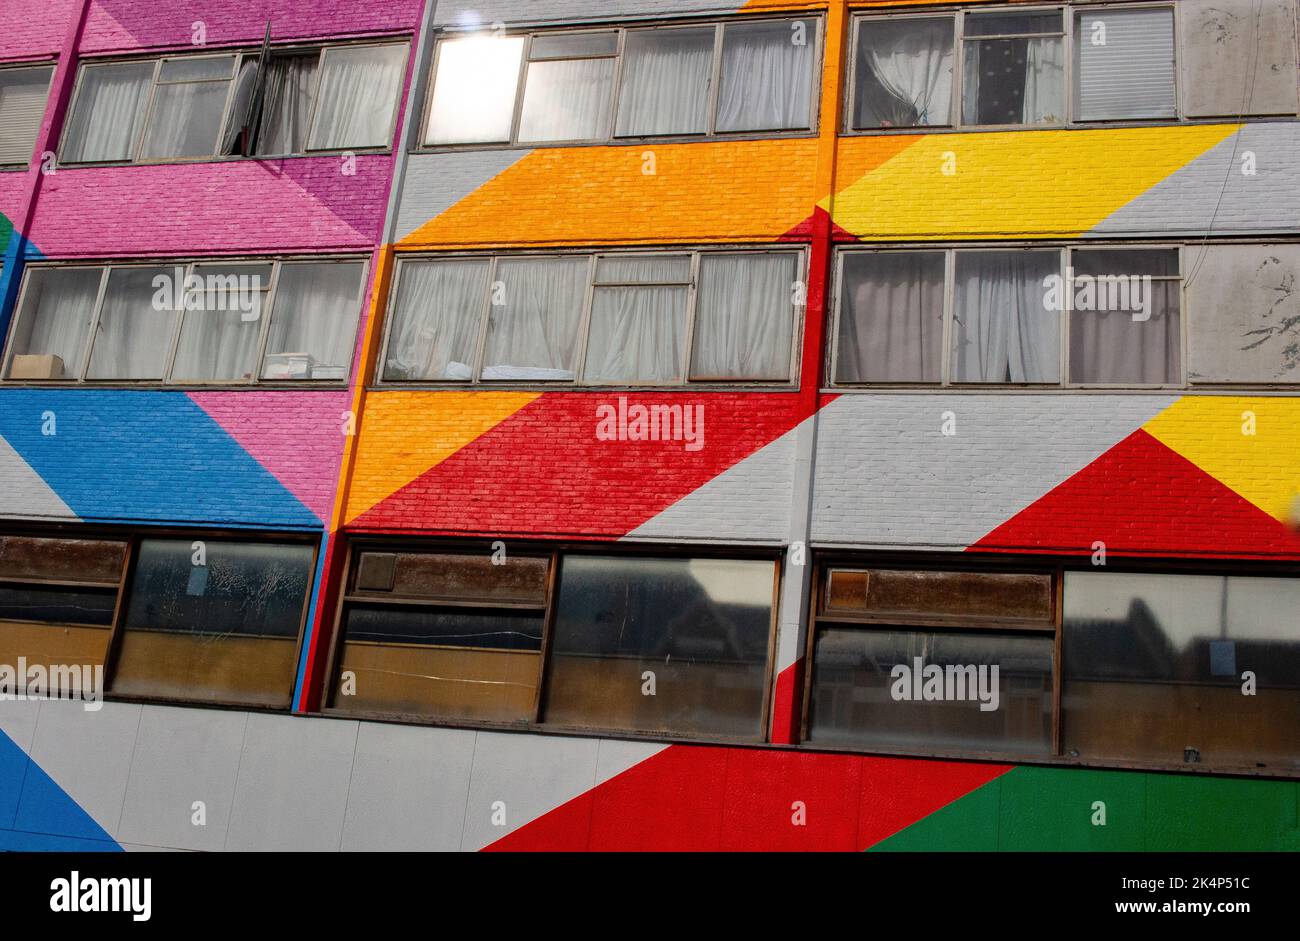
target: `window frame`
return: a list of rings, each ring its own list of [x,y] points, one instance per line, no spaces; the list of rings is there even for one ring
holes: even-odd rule
[[[1224,384],[1193,383],[1188,374],[1189,322],[1187,311],[1188,254],[1202,242],[1145,242],[1102,240],[1087,242],[1057,240],[1021,241],[1001,242],[913,242],[835,245],[831,282],[831,299],[827,317],[829,335],[823,362],[825,392],[875,391],[885,389],[930,392],[966,392],[1003,394],[1009,392],[1050,393],[1083,393],[1104,391],[1153,392],[1208,390]],[[1061,260],[1058,272],[1063,278],[1068,266],[1072,268],[1075,251],[1178,251],[1178,276],[1152,276],[1152,280],[1177,280],[1179,284],[1179,377],[1174,383],[1088,383],[1072,381],[1069,373],[1071,317],[1073,313],[1073,291],[1065,291],[1063,308],[1059,314],[1060,378],[1056,383],[960,382],[952,381],[952,331],[956,297],[955,273],[957,252],[1009,252],[1058,250]],[[839,354],[840,322],[842,311],[844,259],[851,254],[943,252],[945,256],[943,345],[939,381],[837,382],[835,378]],[[1287,389],[1296,385],[1275,384],[1265,387]],[[1232,388],[1249,388],[1238,382]]]
[[[309,140],[314,127],[319,104],[320,66],[328,50],[340,48],[358,48],[402,45],[402,88],[389,116],[387,143],[381,147],[360,147],[313,149],[305,146],[301,153],[253,154],[248,155],[219,153],[230,127],[240,73],[247,60],[260,60],[262,49],[239,47],[187,53],[184,49],[166,53],[82,59],[79,63],[57,149],[57,160],[60,168],[76,168],[217,163],[233,161],[270,160],[326,156],[346,153],[365,154],[387,154],[393,151],[393,141],[406,97],[405,75],[411,60],[410,35],[398,35],[331,42],[299,43],[268,47],[269,58],[285,55],[316,53],[318,67],[314,80],[311,118],[304,140]],[[162,62],[228,57],[235,58],[230,79],[215,79],[206,81],[227,81],[229,85],[213,155],[187,157],[143,157],[142,153],[153,113]],[[120,160],[65,161],[71,118],[81,100],[83,81],[88,67],[104,65],[123,65],[132,63],[153,63],[154,69],[144,107],[141,131],[133,144],[131,157]],[[167,85],[188,83],[162,82]]]
[[[21,282],[5,340],[4,356],[0,361],[0,387],[17,386],[97,388],[201,389],[289,387],[319,389],[347,387],[354,372],[356,346],[365,313],[363,306],[369,284],[371,257],[366,255],[324,254],[319,256],[288,255],[191,257],[176,259],[135,259],[120,261],[77,261],[70,263],[48,260],[33,261],[24,266]],[[172,376],[186,314],[184,310],[174,312],[162,379],[87,379],[99,328],[109,278],[113,270],[135,268],[183,268],[185,279],[198,267],[272,266],[270,285],[262,290],[264,309],[262,314],[253,372],[249,379],[175,380]],[[351,344],[352,354],[343,379],[266,379],[262,377],[281,270],[284,264],[303,263],[361,263],[358,291],[354,301],[356,315]],[[15,353],[15,343],[31,271],[52,270],[100,270],[100,281],[85,348],[76,376],[59,379],[10,379],[9,375]]]
[[[6,72],[27,70],[48,69],[49,73],[47,77],[45,96],[45,111],[49,110],[49,97],[58,63],[53,60],[45,59],[43,60],[4,62],[0,64],[0,75]],[[33,160],[36,156],[36,146],[40,141],[41,125],[38,125],[36,135],[32,142],[32,147],[27,159],[21,162],[0,162],[0,174],[8,172],[25,172],[31,165]]]
[[[635,145],[649,143],[710,142],[732,140],[817,137],[819,130],[825,60],[825,12],[813,9],[801,15],[794,11],[684,19],[539,26],[510,28],[491,35],[524,38],[511,121],[510,141],[429,144],[431,108],[443,43],[484,34],[481,27],[469,29],[444,28],[435,35],[433,52],[419,103],[421,110],[414,153],[466,150],[513,150],[566,147]],[[724,29],[728,23],[743,24],[811,19],[816,30],[809,41],[814,47],[809,115],[810,128],[774,131],[716,131]],[[620,135],[616,133],[619,106],[624,88],[626,35],[630,32],[709,27],[715,30],[708,107],[708,127],[701,133],[654,135]],[[521,142],[518,137],[534,36],[568,35],[615,32],[617,37],[606,138]],[[612,57],[603,55],[568,57],[586,59]]]
[[[185,539],[202,541],[311,546],[312,556],[294,647],[294,662],[300,662],[317,588],[314,577],[321,560],[322,545],[320,535],[306,532],[191,528],[169,526],[118,528],[95,525],[59,525],[52,527],[31,526],[16,521],[0,530],[1,534],[60,539],[108,539],[126,543],[123,568],[111,626],[100,628],[109,632],[103,664],[103,683],[99,692],[101,700],[129,703],[150,703],[202,708],[206,707],[235,708],[247,711],[289,714],[293,711],[293,693],[297,684],[297,677],[289,677],[289,704],[283,708],[251,703],[235,699],[186,699],[112,692],[126,620],[129,598],[136,573],[141,542],[152,539]]]
[[[384,310],[384,323],[371,388],[381,390],[434,388],[439,389],[534,389],[550,391],[607,390],[683,391],[697,389],[796,391],[800,384],[799,368],[807,310],[806,300],[802,305],[790,304],[792,320],[789,378],[781,380],[690,379],[697,308],[700,260],[704,254],[788,254],[796,256],[796,274],[806,286],[809,277],[810,247],[804,243],[768,243],[757,245],[624,246],[581,248],[531,248],[524,250],[475,250],[444,252],[398,252]],[[660,383],[588,382],[584,377],[599,259],[607,257],[645,256],[653,258],[672,255],[690,255],[690,281],[687,287],[686,330],[684,334],[680,380]],[[573,380],[483,380],[481,376],[492,307],[491,294],[499,261],[504,259],[568,257],[585,256],[589,258],[588,274],[578,326],[577,368]],[[404,265],[426,261],[486,259],[490,260],[485,294],[476,337],[474,371],[471,380],[416,379],[408,380],[385,379],[392,329],[396,319],[401,277]],[[646,282],[632,286],[653,286]]]
[[[895,13],[875,10],[851,11],[852,22],[846,52],[845,85],[841,104],[843,114],[838,131],[841,136],[862,136],[886,134],[915,134],[1076,129],[1222,123],[1223,118],[1190,118],[1183,111],[1183,80],[1180,53],[1182,18],[1178,3],[1171,0],[1141,0],[1137,2],[1103,3],[1096,0],[1076,4],[1076,0],[1061,0],[1056,5],[1037,3],[1022,7],[1018,4],[1000,3],[977,7],[949,5]],[[1061,11],[1064,31],[1061,35],[1063,59],[1062,80],[1063,84],[1062,121],[1050,124],[976,124],[963,122],[965,46],[967,42],[996,37],[966,37],[965,20],[967,15],[992,14],[1029,14]],[[1077,117],[1075,103],[1078,81],[1074,38],[1080,15],[1104,10],[1125,11],[1138,9],[1164,9],[1172,11],[1174,94],[1174,115],[1170,117],[1126,118],[1083,120]],[[948,124],[889,128],[853,128],[853,117],[857,91],[857,54],[861,24],[873,20],[894,21],[943,16],[952,17],[954,42],[952,91]],[[1241,120],[1277,120],[1277,115],[1242,115]]]
[[[509,551],[528,557],[550,557],[533,715],[527,720],[509,721],[340,708],[332,704],[342,662],[344,639],[344,614],[348,603],[373,603],[374,597],[356,592],[357,559],[362,552],[492,554],[494,543],[484,540],[354,534],[347,539],[343,563],[343,576],[334,606],[328,651],[319,686],[321,715],[337,718],[447,728],[526,731],[532,734],[622,738],[632,740],[733,745],[762,745],[770,741],[781,596],[785,574],[785,556],[775,548],[682,544],[631,544],[619,546],[573,542],[509,541]],[[773,586],[765,665],[760,729],[755,736],[702,736],[685,733],[564,725],[543,720],[551,669],[551,656],[559,594],[559,580],[564,556],[585,556],[633,558],[712,559],[772,562]],[[508,610],[510,603],[424,600],[391,603],[427,607],[451,607]],[[514,605],[515,609],[539,611],[537,604]]]
[[[1063,652],[1065,633],[1064,614],[1065,576],[1071,571],[1098,572],[1085,557],[1054,555],[920,552],[904,553],[867,550],[815,549],[802,653],[806,667],[802,685],[795,746],[797,750],[952,760],[970,760],[1050,767],[1068,767],[1190,773],[1202,776],[1243,776],[1300,781],[1300,770],[1278,767],[1238,766],[1072,756],[1066,751],[1063,732],[1066,718],[1063,702],[1064,670]],[[1052,734],[1049,754],[1041,757],[1012,752],[988,752],[975,749],[892,749],[816,743],[808,739],[814,671],[813,651],[820,624],[867,630],[889,630],[923,632],[958,628],[897,618],[876,620],[846,617],[836,612],[822,615],[822,601],[827,589],[826,572],[832,568],[888,568],[914,570],[1051,573],[1053,581],[1054,621]],[[1120,574],[1153,575],[1166,574],[1300,579],[1300,565],[1283,560],[1254,561],[1244,570],[1231,568],[1234,562],[1228,559],[1179,559],[1132,556],[1110,561],[1102,571]],[[1045,635],[1043,629],[1014,630],[1000,626],[972,625],[963,630],[964,634]]]

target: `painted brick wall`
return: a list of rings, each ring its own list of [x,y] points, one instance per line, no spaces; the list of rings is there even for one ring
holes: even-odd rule
[[[273,41],[412,31],[419,26],[425,0],[177,0],[162,5],[154,0],[93,0],[80,50],[85,55],[160,47],[191,46],[195,22],[205,24],[207,44],[215,46],[262,41],[267,21],[271,21]]]
[[[79,12],[83,0],[3,0],[0,4],[0,60],[32,58],[51,56],[59,52],[71,23],[71,18]]]

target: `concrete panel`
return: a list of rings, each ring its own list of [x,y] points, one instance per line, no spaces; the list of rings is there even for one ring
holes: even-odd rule
[[[967,394],[847,394],[821,410],[816,454],[812,538],[816,544],[873,547],[930,547],[964,549],[1088,464],[1176,400],[1174,396]],[[941,434],[944,412],[956,415],[956,435]]]
[[[240,851],[337,851],[340,845],[350,778],[358,733],[358,722],[279,715],[249,715],[225,849]]]
[[[490,180],[529,154],[532,150],[489,150],[485,151],[458,151],[428,154],[413,154],[408,159],[405,179],[398,208],[395,236],[399,242]]]
[[[1091,228],[1093,235],[1145,235],[1168,237],[1179,235],[1285,233],[1300,231],[1300,122],[1249,124],[1150,188]],[[1253,173],[1245,173],[1248,154]]]
[[[1294,0],[1185,0],[1180,5],[1181,40],[1178,52],[1184,78],[1181,88],[1184,112],[1190,117],[1216,117],[1244,115],[1294,115],[1297,110],[1296,12]]]
[[[1300,381],[1300,244],[1272,244],[1268,245],[1215,245],[1191,247],[1186,251],[1184,267],[1188,274],[1185,297],[1189,352],[1189,377],[1194,381],[1267,383]]]
[[[116,835],[121,816],[132,757],[141,720],[141,705],[107,702],[97,712],[86,711],[81,702],[45,701],[41,703],[30,755],[33,762],[109,835]],[[79,837],[87,835],[72,816],[49,813],[36,778],[30,774],[24,784],[15,824],[17,828]],[[69,833],[63,826],[76,827]]]
[[[595,781],[599,740],[555,736],[480,732],[477,737],[461,849],[478,850],[591,789]],[[576,845],[585,845],[587,833],[584,827],[582,831],[565,834]],[[504,826],[494,825],[493,816],[499,809],[504,812]]]
[[[693,540],[726,542],[731,544],[748,542],[781,543],[789,534],[796,431],[791,430],[728,469],[629,533],[625,540]]]
[[[476,738],[474,731],[392,725],[364,722],[360,724],[346,810],[342,849],[349,851],[454,851],[460,848]]]
[[[121,824],[116,835],[127,842],[156,846],[215,851],[223,848],[227,835],[248,714],[239,712],[144,706],[130,771]],[[201,826],[193,824],[193,804],[198,800],[204,804],[206,822]]]

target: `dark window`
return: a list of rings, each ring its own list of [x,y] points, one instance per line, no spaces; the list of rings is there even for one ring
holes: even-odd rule
[[[179,539],[145,539],[140,544],[111,688],[113,692],[174,699],[222,701],[288,707],[295,673],[297,644],[312,576],[314,549],[310,545]]]

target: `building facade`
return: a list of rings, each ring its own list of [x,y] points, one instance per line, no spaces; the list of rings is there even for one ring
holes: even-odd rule
[[[640,0],[426,2],[0,0],[0,327],[0,847],[11,849],[1300,850],[1300,139],[1295,0],[1053,3]],[[101,678],[107,702],[42,700],[76,665]]]

